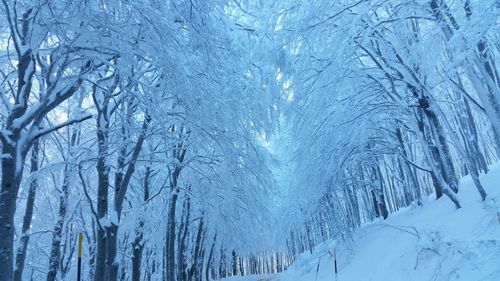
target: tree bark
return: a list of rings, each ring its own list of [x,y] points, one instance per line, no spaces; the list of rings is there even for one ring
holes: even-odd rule
[[[30,183],[25,213],[23,219],[22,233],[20,239],[19,246],[17,250],[15,261],[14,276],[13,281],[21,281],[23,273],[27,251],[27,247],[29,243],[30,237],[29,231],[31,227],[31,223],[32,219],[37,186],[38,186],[37,175],[33,175],[38,171],[39,161],[39,157],[40,143],[38,139],[34,141],[31,157],[31,163],[30,167],[31,173],[33,177]]]
[[[187,280],[189,281],[198,280],[195,278],[197,278],[196,274],[198,271],[198,267],[199,259],[201,255],[203,238],[203,231],[204,227],[203,214],[202,216],[199,223],[196,238],[194,250],[192,261],[192,263],[189,271]]]
[[[139,225],[136,231],[136,236],[132,245],[133,249],[132,264],[132,281],[141,281],[141,269],[142,257],[144,249],[143,232],[144,234],[144,217],[141,216],[139,219]],[[152,172],[150,166],[147,166],[144,178],[143,186],[143,190],[144,194],[143,199],[144,204],[149,200],[150,178]]]
[[[216,233],[214,236],[214,237],[209,253],[205,270],[205,277],[206,281],[210,280],[210,271],[211,269],[213,256],[216,243],[217,235]]]
[[[106,160],[108,152],[108,135],[109,123],[104,113],[107,109],[106,106],[103,110],[99,110],[97,118],[98,126],[97,134],[98,146],[98,156],[96,168],[98,176],[97,207],[97,211],[98,219],[102,221],[107,220],[108,208],[109,167],[106,163]],[[107,276],[106,269],[106,254],[107,250],[106,239],[106,230],[101,227],[102,223],[98,223],[98,226],[96,234],[97,245],[96,250],[95,262],[94,281],[105,281]]]
[[[18,161],[22,161],[16,153],[15,147],[9,144],[4,143],[2,153],[9,156],[2,159],[2,186],[0,196],[0,237],[3,237],[0,240],[0,271],[2,274],[0,281],[11,281],[13,276],[13,253],[14,231],[14,217],[16,205],[16,201],[20,185],[22,171],[22,167],[18,167],[16,172],[16,165]]]
[[[112,220],[109,225],[106,238],[107,242],[107,255],[106,260],[108,276],[108,281],[117,281],[118,276],[119,264],[116,260],[117,252],[117,245],[119,225],[121,217],[122,207],[128,188],[131,178],[135,171],[135,166],[144,142],[149,124],[151,120],[150,116],[146,113],[138,139],[133,148],[128,164],[124,162],[127,152],[127,145],[123,144],[118,160],[117,171],[115,178],[114,212],[113,217],[116,221]],[[127,138],[125,136],[124,141],[125,142]],[[126,126],[126,124],[122,124],[122,126]],[[125,173],[121,172],[125,169]]]
[[[186,252],[186,240],[189,233],[190,211],[190,198],[187,196],[185,199],[183,206],[183,212],[181,218],[181,226],[180,224],[177,240],[178,238],[178,244],[177,263],[178,281],[186,281],[187,279]]]
[[[166,281],[175,281],[175,234],[176,222],[175,218],[176,210],[176,206],[179,190],[177,186],[173,192],[172,192],[168,210],[167,232],[166,243]]]
[[[17,76],[18,80],[16,100],[12,110],[7,118],[5,125],[5,131],[10,133],[6,137],[4,133],[0,133],[0,139],[2,142],[2,154],[5,156],[1,158],[2,174],[0,196],[0,238],[0,273],[1,271],[0,281],[11,281],[13,277],[13,263],[14,253],[13,249],[14,235],[14,219],[16,207],[16,203],[22,177],[25,158],[25,154],[32,146],[33,142],[27,141],[20,144],[21,131],[24,127],[14,126],[14,121],[24,115],[28,108],[28,99],[31,92],[33,75],[35,71],[34,61],[34,57],[31,49],[27,49],[25,52],[19,55],[19,62],[17,66]],[[23,23],[28,30],[30,24],[28,18],[31,11],[23,14]],[[7,13],[9,13],[7,4],[3,1]],[[11,30],[11,34],[14,34],[14,30]]]
[[[51,246],[51,251],[49,259],[49,268],[46,280],[49,281],[55,281],[59,267],[61,252],[60,248],[62,239],[62,232],[65,219],[67,211],[67,204],[69,193],[69,179],[71,175],[69,167],[66,165],[64,172],[64,178],[59,201],[58,219],[55,226],[54,225],[53,236]]]
[[[141,279],[141,268],[142,256],[144,248],[143,241],[143,232],[142,228],[144,224],[143,222],[140,222],[139,229],[140,230],[136,231],[136,236],[133,243],[132,244],[132,254],[133,252],[132,259],[132,272],[131,277],[132,281],[140,281]]]
[[[58,219],[55,226],[54,225],[53,236],[51,246],[51,253],[49,259],[49,270],[47,274],[47,281],[55,281],[59,267],[61,256],[61,249],[60,249],[62,238],[62,232],[66,217],[69,192],[70,179],[73,175],[73,170],[74,170],[71,166],[66,164],[64,168],[63,177],[63,184],[61,188],[61,192],[59,198],[59,202]],[[67,161],[74,161],[73,156],[72,149],[78,142],[79,133],[79,129],[75,129],[71,134],[71,138],[69,139],[69,143]]]

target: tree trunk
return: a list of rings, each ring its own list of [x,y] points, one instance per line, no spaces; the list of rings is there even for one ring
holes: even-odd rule
[[[144,247],[142,239],[143,239],[143,232],[142,228],[144,224],[143,222],[140,222],[139,229],[136,233],[136,236],[133,243],[132,244],[133,249],[132,262],[132,281],[140,281],[141,279],[141,268],[142,256]]]
[[[190,281],[197,280],[196,278],[196,274],[198,271],[198,267],[199,259],[201,254],[202,246],[203,231],[204,227],[203,214],[200,220],[200,224],[199,222],[196,238],[194,250],[192,261],[192,264],[189,271],[187,280]]]
[[[98,141],[98,156],[96,170],[97,168],[98,180],[97,203],[97,212],[98,218],[101,222],[107,220],[108,210],[109,167],[106,162],[108,151],[108,134],[109,124],[103,115],[104,110],[99,112],[97,117],[98,121],[97,139]],[[107,276],[106,267],[106,257],[107,247],[106,234],[107,230],[103,228],[101,223],[98,223],[97,234],[96,241],[97,239],[97,244],[95,260],[95,264],[94,281],[105,281]]]
[[[406,160],[410,161],[410,158],[408,153],[404,144],[403,135],[401,130],[402,129],[398,127],[396,130],[396,136],[398,140],[400,147],[402,155],[406,158],[404,162],[404,169],[409,176],[415,192],[415,196],[417,200],[417,203],[420,207],[422,204],[422,197],[420,187],[416,178],[415,172],[415,168],[410,166]]]
[[[181,218],[181,224],[179,228],[178,239],[177,267],[178,277],[178,281],[186,281],[187,279],[185,254],[186,250],[186,240],[189,232],[190,210],[190,198],[186,196],[184,203],[183,212]]]
[[[26,258],[27,248],[30,238],[28,231],[30,230],[33,213],[35,199],[37,186],[37,175],[33,175],[34,173],[38,171],[39,159],[39,140],[35,140],[32,151],[30,169],[33,177],[30,183],[25,213],[23,219],[22,233],[20,239],[19,246],[17,250],[15,261],[14,276],[13,281],[21,281],[22,277]]]
[[[429,108],[423,108],[424,112],[427,117],[429,121],[430,130],[433,135],[434,143],[437,153],[435,161],[438,163],[441,168],[441,172],[444,179],[450,188],[456,193],[458,192],[458,177],[454,168],[452,159],[446,139],[444,130],[439,121],[437,116],[434,111]],[[429,105],[428,100],[425,104]]]
[[[168,209],[167,218],[166,245],[166,252],[165,261],[166,272],[165,281],[175,281],[175,259],[176,217],[176,205],[179,193],[179,188],[178,183],[181,173],[183,167],[182,166],[187,151],[182,140],[184,136],[185,132],[183,128],[181,128],[179,138],[181,139],[175,146],[172,151],[173,156],[178,162],[171,167],[170,176],[170,180],[171,196]],[[172,126],[170,129],[172,133],[176,131],[176,127]]]
[[[379,185],[378,183],[379,193],[379,197],[378,199],[379,203],[379,207],[381,214],[384,219],[387,219],[389,213],[386,202],[384,192],[384,182],[380,166],[377,165],[377,169],[376,173],[378,174]]]
[[[54,227],[51,248],[51,253],[49,259],[49,269],[46,280],[49,281],[55,281],[59,267],[60,258],[61,254],[60,247],[62,239],[62,232],[65,219],[67,211],[67,204],[69,193],[69,179],[71,175],[69,167],[66,164],[64,171],[64,178],[60,196],[59,204],[58,219]]]
[[[18,167],[19,171],[16,171],[16,163],[19,161],[23,162],[16,154],[16,149],[14,146],[4,143],[3,146],[2,153],[9,156],[2,158],[2,182],[0,197],[0,238],[0,267],[0,281],[11,281],[13,276],[13,258],[14,226],[14,217],[16,205],[16,201],[20,185],[22,171],[22,167]]]
[[[132,264],[132,281],[141,281],[141,268],[142,258],[144,247],[143,235],[144,229],[143,230],[144,224],[144,217],[141,216],[139,219],[139,225],[136,231],[136,236],[132,245],[133,249]],[[151,174],[151,170],[150,166],[147,166],[144,178],[143,186],[143,190],[144,194],[143,199],[144,205],[149,199],[150,180]]]
[[[118,227],[117,222],[110,218],[110,222],[106,229],[106,263],[107,281],[116,281],[118,277],[118,272],[119,264],[116,259],[117,249],[117,241]],[[116,214],[111,215],[116,218]]]
[[[210,279],[210,272],[213,256],[216,243],[217,235],[216,233],[214,236],[214,237],[209,253],[207,260],[207,262],[205,272],[205,277],[206,281],[209,281]]]
[[[238,274],[237,261],[237,256],[235,251],[233,249],[232,254],[232,265],[231,263],[232,271],[232,275],[235,276]]]
[[[175,219],[176,209],[176,204],[178,196],[179,189],[175,187],[175,189],[172,193],[171,198],[169,203],[167,227],[166,248],[166,281],[175,281],[175,235],[176,223]]]
[[[128,164],[125,163],[128,147],[125,143],[130,136],[124,136],[122,147],[118,158],[117,169],[115,176],[115,186],[113,211],[107,232],[106,238],[107,248],[106,266],[108,275],[107,281],[117,281],[118,278],[119,264],[116,259],[117,255],[118,236],[119,224],[122,210],[122,206],[132,176],[135,171],[135,165],[138,158],[144,142],[147,129],[151,119],[146,113],[138,139],[133,148]],[[126,124],[122,122],[122,130],[124,133]]]

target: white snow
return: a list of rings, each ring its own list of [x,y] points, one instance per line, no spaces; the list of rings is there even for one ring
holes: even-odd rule
[[[371,281],[425,281],[429,280],[496,281],[500,280],[500,163],[493,166],[488,174],[480,176],[488,195],[487,200],[482,203],[470,177],[461,179],[458,197],[463,207],[457,211],[445,196],[438,200],[430,197],[425,200],[423,207],[413,206],[390,216],[387,220],[374,222],[354,231],[351,241],[329,241],[317,246],[312,255],[308,252],[299,256],[294,264],[286,271],[276,276],[272,281]],[[338,277],[335,279],[331,250],[337,245]],[[226,279],[232,281],[267,280],[265,277],[253,279]],[[320,258],[321,260],[316,278],[316,271]]]
[[[118,215],[115,209],[110,209],[107,217],[104,217],[99,220],[100,225],[103,227],[110,227],[113,225],[118,225]]]
[[[109,217],[108,219],[110,224],[114,225],[118,225],[119,222],[118,217],[117,211],[115,209],[111,209],[109,212]]]
[[[238,276],[230,277],[222,279],[224,281],[270,281],[274,280],[275,276],[273,275],[249,275],[247,276]]]

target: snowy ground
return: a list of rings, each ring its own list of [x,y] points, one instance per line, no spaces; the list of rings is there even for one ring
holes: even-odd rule
[[[239,277],[241,276],[235,277],[230,277],[222,279],[224,281],[271,281],[275,280],[276,275],[249,275],[251,276],[247,276]]]
[[[456,210],[447,198],[436,200],[429,198],[425,201],[423,207],[410,207],[395,214],[385,221],[374,222],[356,231],[353,235],[352,241],[343,242],[336,245],[335,241],[329,241],[317,247],[311,256],[310,252],[301,255],[287,271],[274,277],[272,281],[335,281],[331,250],[336,246],[339,272],[337,281],[429,281],[433,280],[500,281],[500,219],[497,215],[500,211],[500,163],[491,167],[491,171],[480,179],[489,195],[486,202],[481,202],[470,177],[466,177],[461,180],[459,196],[463,209]],[[232,281],[267,281],[270,277],[258,277],[251,277],[226,279]],[[320,263],[318,274],[315,272]]]

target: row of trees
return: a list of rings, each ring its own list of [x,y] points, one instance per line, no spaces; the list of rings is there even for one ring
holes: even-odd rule
[[[349,231],[379,217],[384,219],[401,208],[414,204],[422,205],[422,198],[432,193],[438,198],[445,195],[457,209],[462,205],[455,195],[459,190],[459,177],[470,175],[478,192],[478,200],[487,200],[487,194],[480,181],[479,174],[488,172],[488,166],[499,158],[500,80],[497,57],[500,53],[497,30],[499,5],[497,1],[460,1],[430,0],[401,2],[402,1],[318,1],[301,7],[292,5],[283,12],[279,29],[285,44],[285,56],[290,66],[279,70],[284,93],[290,97],[290,113],[285,125],[292,135],[291,148],[297,152],[288,160],[294,163],[287,183],[293,190],[288,194],[308,194],[299,201],[286,200],[285,209],[296,213],[297,220],[289,227],[288,249],[293,254],[311,249],[315,244],[328,238],[349,237]]]
[[[76,274],[74,256],[77,233],[84,232],[84,250],[83,281],[144,280],[191,281],[232,274],[230,254],[233,249],[243,253],[251,247],[249,237],[256,237],[265,227],[267,191],[272,182],[265,152],[257,140],[272,130],[278,95],[266,88],[273,61],[263,53],[251,52],[262,43],[234,20],[246,11],[235,1],[12,1],[2,0],[0,12],[0,139],[1,143],[0,244],[0,281],[64,280]],[[247,254],[242,254],[239,273],[281,270],[288,263],[282,255],[268,258],[243,258]],[[266,61],[270,68],[258,67],[260,61]]]
[[[459,177],[470,175],[478,191],[478,200],[488,200],[479,178],[500,155],[500,80],[498,69],[497,1],[447,0],[385,1],[357,0],[266,3],[259,1],[156,1],[73,0],[69,1],[0,1],[0,143],[1,153],[0,234],[0,281],[66,279],[75,274],[74,256],[77,233],[84,232],[84,281],[149,280],[185,281],[204,280],[240,274],[276,273],[290,265],[295,254],[312,249],[318,242],[331,238],[347,238],[352,229],[414,203],[420,205],[425,196],[447,197],[458,208]],[[273,153],[281,157],[281,163],[270,157]],[[282,190],[270,190],[280,184]]]

